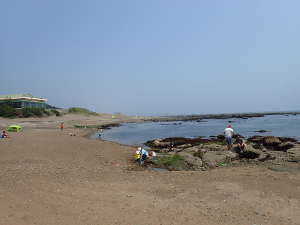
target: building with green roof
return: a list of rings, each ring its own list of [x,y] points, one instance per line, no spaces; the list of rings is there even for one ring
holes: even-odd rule
[[[34,97],[33,95],[29,94],[14,94],[12,95],[0,95],[0,106],[3,105],[9,105],[15,108],[35,107],[41,108],[45,108],[46,106],[47,99],[43,98]]]

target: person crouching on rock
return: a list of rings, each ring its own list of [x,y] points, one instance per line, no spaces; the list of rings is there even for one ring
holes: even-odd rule
[[[240,152],[246,151],[245,150],[246,148],[246,144],[245,140],[239,137],[238,137],[236,141],[239,153]]]
[[[227,145],[227,149],[230,150],[232,149],[233,140],[232,139],[234,135],[234,131],[231,125],[227,125],[229,126],[226,129],[225,127],[224,133]]]

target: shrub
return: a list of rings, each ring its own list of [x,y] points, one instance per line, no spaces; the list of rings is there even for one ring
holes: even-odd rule
[[[99,115],[95,112],[93,112],[85,108],[75,107],[71,107],[73,108],[69,108],[68,111],[70,113],[78,114],[91,115]]]
[[[26,118],[31,117],[35,116],[34,115],[32,111],[31,112],[31,108],[23,108],[22,111],[22,116]]]
[[[51,109],[51,112],[55,114],[57,116],[61,116],[61,113],[58,111],[54,109]]]
[[[51,114],[51,112],[49,110],[45,109],[43,109],[43,113],[47,115],[48,116],[52,115]]]
[[[4,105],[0,106],[0,116],[3,117],[11,118],[20,117],[25,117],[25,118],[37,116],[37,117],[41,117],[45,115],[48,116],[52,113],[48,110],[44,108],[31,107],[27,107],[20,109],[16,109],[10,106],[11,105]],[[58,110],[57,112],[59,113]]]
[[[158,166],[161,167],[166,168],[170,170],[181,170],[186,168],[185,162],[183,157],[177,154],[173,154],[175,155],[167,155],[159,156],[154,163]]]
[[[43,108],[33,107],[24,107],[26,108],[22,108],[22,116],[27,118],[28,117],[35,117],[33,116],[41,117],[45,115],[49,116],[50,114],[51,113],[47,110]]]
[[[44,111],[43,110],[42,108],[30,108],[31,112],[36,116],[40,117],[43,116]]]
[[[0,116],[3,117],[13,118],[17,116],[18,114],[16,109],[8,105],[3,105],[1,106],[0,107]]]

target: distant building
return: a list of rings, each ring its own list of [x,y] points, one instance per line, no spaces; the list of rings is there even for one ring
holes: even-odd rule
[[[16,94],[12,95],[0,95],[0,106],[6,104],[11,106],[15,108],[34,107],[45,108],[46,106],[47,99],[34,97],[30,94]]]

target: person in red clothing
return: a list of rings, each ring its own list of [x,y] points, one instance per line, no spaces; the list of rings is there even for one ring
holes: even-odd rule
[[[8,138],[9,137],[5,130],[3,130],[1,137],[2,138]]]
[[[61,132],[64,128],[64,122],[61,122],[60,126]]]

